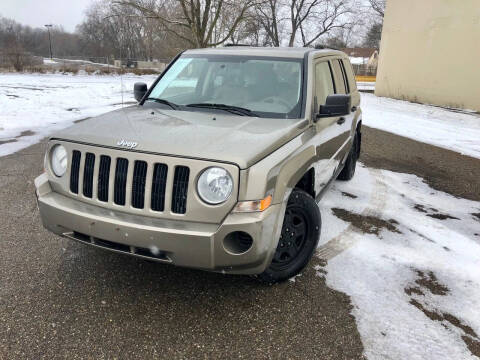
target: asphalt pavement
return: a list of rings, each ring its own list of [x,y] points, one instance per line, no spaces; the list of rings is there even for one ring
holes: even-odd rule
[[[246,358],[253,359],[362,359],[363,346],[351,310],[351,301],[345,294],[328,288],[321,277],[316,276],[313,266],[322,264],[315,258],[295,281],[268,287],[251,278],[210,273],[149,262],[87,247],[51,234],[42,228],[35,202],[33,180],[42,170],[45,144],[41,143],[9,156],[0,159],[0,359],[84,358],[131,359],[140,358],[195,359],[199,358],[220,359]],[[364,153],[361,160],[368,166],[412,173],[422,176],[434,187],[455,195],[478,200],[479,195],[480,161],[448,151],[376,130],[364,128]]]

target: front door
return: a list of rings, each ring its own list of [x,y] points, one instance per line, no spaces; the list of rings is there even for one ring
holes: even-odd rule
[[[331,178],[338,165],[336,157],[339,146],[340,138],[343,133],[342,127],[337,124],[338,118],[333,117],[329,118],[320,118],[315,124],[316,134],[315,139],[316,153],[317,155],[315,167],[315,190],[317,194],[322,190]],[[314,64],[315,71],[314,92],[314,120],[320,105],[324,105],[328,96],[336,93],[334,78],[334,73],[330,61],[321,59]]]

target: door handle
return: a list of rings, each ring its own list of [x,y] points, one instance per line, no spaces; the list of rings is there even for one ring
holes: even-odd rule
[[[357,110],[357,106],[354,106],[351,108],[351,112],[356,112]]]
[[[341,125],[341,124],[345,123],[346,120],[345,117],[341,117],[337,120],[337,124]]]

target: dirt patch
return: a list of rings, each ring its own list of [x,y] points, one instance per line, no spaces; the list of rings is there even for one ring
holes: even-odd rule
[[[420,212],[424,213],[428,213],[427,212],[424,207],[423,205],[419,204],[415,204],[414,209],[415,209]]]
[[[471,336],[475,338],[478,338],[478,336],[474,330],[469,326],[461,322],[459,319],[452,315],[447,313],[443,313],[443,318],[454,326],[464,331],[466,334]]]
[[[470,352],[475,356],[476,356],[480,358],[480,341],[475,340],[469,337],[464,335],[463,337],[462,335],[462,339],[465,343]]]
[[[373,216],[369,216],[358,214],[353,213],[348,211],[344,209],[336,208],[332,208],[332,211],[335,216],[347,222],[349,222],[355,227],[359,229],[365,233],[378,235],[382,229],[386,229],[392,232],[402,234],[395,225],[390,222]]]
[[[30,130],[25,130],[27,131],[23,131],[19,134],[21,135],[16,136],[16,139],[23,137],[30,136],[32,136],[36,134],[35,132]]]
[[[434,214],[427,214],[429,217],[441,220],[445,220],[449,219],[456,220],[460,220],[460,219],[450,215],[448,214],[436,213]]]
[[[413,233],[430,242],[435,243],[436,243],[435,241],[428,237],[420,233],[415,230],[410,228],[409,230]]]
[[[448,313],[440,313],[435,311],[431,311],[427,309],[420,303],[416,299],[411,299],[409,303],[416,307],[424,313],[429,318],[434,321],[446,321],[452,325],[463,331],[466,334],[474,338],[478,338],[478,337],[474,330],[469,326],[460,321],[458,318]]]
[[[409,287],[404,289],[405,293],[410,296],[413,294],[415,294],[419,295],[424,296],[424,294],[421,290],[420,288],[416,287]]]
[[[420,303],[416,300],[415,299],[411,299],[410,302],[410,304],[416,307],[420,310],[429,318],[433,321],[443,321],[443,317],[439,314],[436,312],[428,310]]]
[[[89,117],[80,119],[74,121],[74,123],[78,123],[82,122],[91,118],[92,117]]]
[[[342,195],[346,197],[348,197],[354,199],[358,198],[358,196],[352,194],[347,192],[342,192]]]
[[[434,273],[430,270],[426,275],[423,271],[417,270],[416,271],[419,278],[414,282],[419,285],[429,290],[432,294],[436,295],[440,295],[445,296],[450,290],[445,286],[439,283]]]
[[[9,143],[17,142],[17,140],[15,139],[10,139],[6,140],[0,140],[0,145],[6,144]]]
[[[460,197],[480,202],[480,172],[479,159],[459,154],[453,151],[437,147],[366,126],[362,126],[363,133],[362,142],[362,153],[361,158],[364,166],[389,170],[397,172],[414,174],[424,179],[430,187]]]

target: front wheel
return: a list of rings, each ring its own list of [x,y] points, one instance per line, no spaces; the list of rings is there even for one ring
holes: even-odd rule
[[[318,206],[314,199],[305,191],[298,189],[294,189],[289,199],[286,209],[281,233],[275,254],[271,264],[259,277],[263,281],[271,284],[284,281],[296,275],[303,270],[308,263],[315,251],[319,240],[321,225],[321,218]]]

